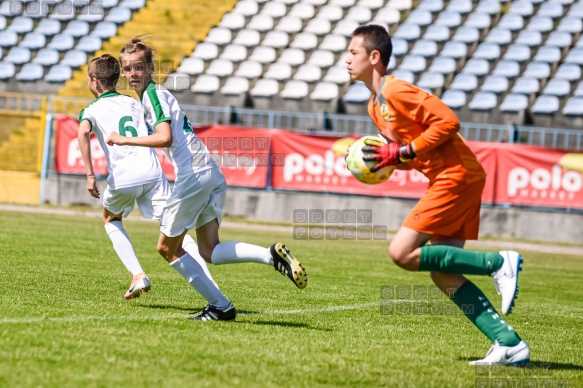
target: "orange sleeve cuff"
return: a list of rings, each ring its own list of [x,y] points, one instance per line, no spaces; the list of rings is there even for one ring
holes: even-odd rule
[[[423,136],[418,137],[412,141],[413,146],[414,144],[416,154],[420,154],[424,153],[424,150],[429,147],[429,145],[427,141]]]

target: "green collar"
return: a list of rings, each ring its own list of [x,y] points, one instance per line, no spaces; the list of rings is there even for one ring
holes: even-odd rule
[[[151,79],[150,80],[147,84],[146,87],[139,96],[140,100],[141,103],[143,99],[143,95],[148,89],[152,88],[155,88],[156,83]]]

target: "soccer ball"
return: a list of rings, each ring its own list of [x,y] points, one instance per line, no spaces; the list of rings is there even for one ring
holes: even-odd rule
[[[380,140],[386,144],[386,139],[381,136],[364,136],[357,140],[349,147],[346,159],[347,168],[356,179],[366,184],[378,184],[387,181],[395,170],[395,166],[386,166],[375,172],[371,172],[370,169],[378,163],[377,161],[371,161],[365,162],[363,159],[364,154],[361,149],[365,146],[364,141],[366,139],[371,139]]]

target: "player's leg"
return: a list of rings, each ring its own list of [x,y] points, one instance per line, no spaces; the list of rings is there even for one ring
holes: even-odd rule
[[[122,219],[130,213],[133,208],[138,187],[124,189],[111,191],[108,187],[103,194],[103,220],[105,229],[118,256],[126,268],[132,275],[132,280],[129,288],[125,293],[124,297],[129,300],[140,296],[141,293],[149,291],[151,287],[151,283],[143,269],[138,259],[130,239],[122,223]]]

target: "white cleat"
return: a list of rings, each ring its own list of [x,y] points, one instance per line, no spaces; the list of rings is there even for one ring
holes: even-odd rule
[[[130,287],[123,297],[128,300],[137,298],[144,292],[148,292],[151,287],[151,283],[148,277],[145,275],[140,278],[133,278]]]
[[[504,258],[504,261],[502,267],[491,275],[493,277],[497,293],[502,296],[502,302],[501,313],[505,315],[509,314],[514,306],[516,298],[518,294],[518,275],[522,268],[523,257],[518,252],[510,251],[502,251],[498,253]]]
[[[496,364],[503,365],[524,365],[530,361],[530,351],[527,342],[521,341],[517,346],[502,346],[496,341],[491,347],[484,359],[472,361],[469,362],[470,365],[492,365]]]

